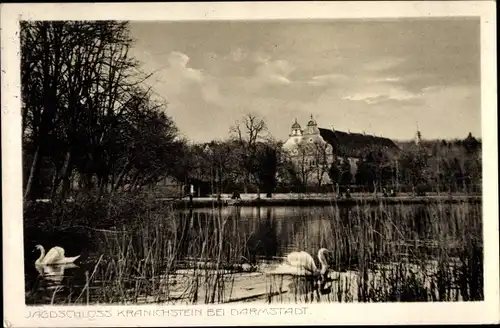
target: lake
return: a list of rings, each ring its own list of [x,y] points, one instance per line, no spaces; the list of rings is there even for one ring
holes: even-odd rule
[[[297,301],[297,294],[303,301],[456,301],[479,300],[483,298],[482,265],[482,203],[464,202],[456,204],[391,204],[344,206],[284,207],[239,207],[205,208],[159,211],[144,214],[144,219],[129,225],[122,225],[105,229],[75,226],[64,231],[27,233],[25,243],[26,304],[130,304],[155,302],[185,304],[243,302],[280,302]],[[291,251],[305,251],[312,255],[318,265],[317,252],[323,247],[331,251],[328,260],[331,270],[329,286],[316,287],[303,277],[269,274],[284,261],[284,257]],[[66,249],[66,256],[82,255],[75,266],[36,268],[34,262],[40,253],[31,251],[36,243],[47,247],[60,246]]]

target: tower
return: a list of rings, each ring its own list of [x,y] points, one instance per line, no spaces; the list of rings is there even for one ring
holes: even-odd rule
[[[319,134],[319,129],[317,128],[317,124],[313,117],[312,113],[310,116],[310,120],[307,125],[306,132],[307,135],[312,135]]]
[[[302,142],[303,137],[303,133],[300,125],[297,121],[297,119],[295,119],[290,132],[289,137],[285,143],[283,145],[283,149],[290,151],[293,153],[297,152],[296,151],[297,145]]]
[[[298,120],[296,118],[295,121],[291,128],[291,132],[289,136],[291,137],[294,136],[302,136],[302,132],[300,124],[296,121]]]

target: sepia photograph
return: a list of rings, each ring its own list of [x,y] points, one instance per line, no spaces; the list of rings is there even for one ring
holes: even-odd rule
[[[22,250],[23,298],[29,316],[35,318],[38,306],[135,306],[144,305],[181,306],[197,317],[199,306],[243,305],[249,315],[253,306],[298,315],[302,305],[386,303],[473,303],[486,301],[484,180],[496,179],[484,170],[485,144],[497,134],[485,135],[483,122],[496,116],[496,105],[486,111],[482,75],[482,19],[478,15],[445,16],[435,17],[370,17],[259,19],[38,19],[18,18],[19,103],[17,132],[21,132],[19,155],[20,234],[17,246]]]

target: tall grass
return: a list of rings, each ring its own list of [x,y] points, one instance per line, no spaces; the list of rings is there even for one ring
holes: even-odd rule
[[[166,208],[147,212],[143,218],[125,226],[116,233],[105,233],[102,251],[105,255],[105,265],[99,269],[94,284],[100,284],[102,293],[99,299],[103,302],[135,303],[140,302],[152,302],[215,303],[222,302],[230,291],[231,276],[226,274],[230,270],[234,270],[241,260],[244,245],[239,238],[239,230],[235,220],[230,220],[216,209],[213,216],[208,221],[193,214],[181,215],[176,211]]]
[[[323,220],[314,233],[297,234],[294,243],[298,249],[307,249],[314,255],[321,246],[331,250],[333,257],[332,262],[335,270],[345,272],[336,275],[338,280],[331,284],[334,291],[334,301],[386,302],[393,301],[470,301],[483,299],[483,248],[481,204],[464,202],[458,205],[439,203],[417,206],[385,205],[382,201],[378,207],[368,206],[360,202],[354,208],[348,209],[332,206],[331,210],[326,212],[330,220]]]
[[[321,246],[332,251],[333,282],[323,290],[318,300],[339,302],[440,301],[467,301],[483,299],[483,257],[481,205],[476,203],[447,204],[438,203],[415,206],[379,204],[375,207],[362,202],[353,207],[339,207],[334,204],[327,209],[318,213],[311,210],[292,225],[292,231],[280,232],[269,210],[264,219],[257,208],[255,220],[246,220],[238,215],[238,211],[224,212],[214,206],[209,216],[190,211],[179,211],[150,199],[134,198],[130,199],[95,199],[79,201],[49,210],[43,218],[32,213],[25,216],[25,231],[51,230],[50,238],[75,230],[89,231],[84,246],[74,250],[80,253],[86,245],[91,246],[86,263],[90,272],[82,289],[68,292],[60,302],[73,303],[116,303],[121,304],[159,302],[166,303],[222,303],[237,298],[234,286],[242,280],[250,286],[259,283],[251,276],[237,275],[245,261],[258,265],[260,255],[271,260],[282,244],[292,244],[296,250],[305,250],[314,255]],[[283,279],[271,279],[268,284],[267,302],[313,300],[311,289],[301,287],[301,281],[294,281],[293,298],[283,296]],[[320,220],[310,223],[318,217],[327,218]]]
[[[36,205],[25,213],[25,229],[28,249],[40,241],[33,241],[45,232],[50,243],[56,245],[60,240],[65,248],[72,243],[66,239],[58,239],[57,236],[83,234],[83,241],[80,249],[67,252],[89,252],[94,257],[103,256],[101,260],[92,265],[92,258],[88,259],[89,271],[93,272],[83,289],[90,292],[92,302],[121,304],[147,302],[218,303],[228,298],[233,278],[226,273],[238,271],[241,267],[247,236],[241,233],[237,220],[231,219],[215,207],[210,218],[206,218],[190,211],[180,212],[169,206],[143,197],[138,198],[129,198],[127,203],[123,199],[111,200],[87,199],[73,204],[55,205],[41,209]],[[63,302],[69,303],[86,301],[84,297],[77,297],[70,293]]]

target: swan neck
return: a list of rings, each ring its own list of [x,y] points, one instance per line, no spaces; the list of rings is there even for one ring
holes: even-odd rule
[[[35,263],[41,263],[41,262],[45,256],[45,250],[43,246],[41,246],[40,253],[41,253],[39,258],[37,259]]]
[[[318,257],[321,267],[321,272],[325,272],[328,268],[328,265],[323,251],[320,250],[318,253]]]

